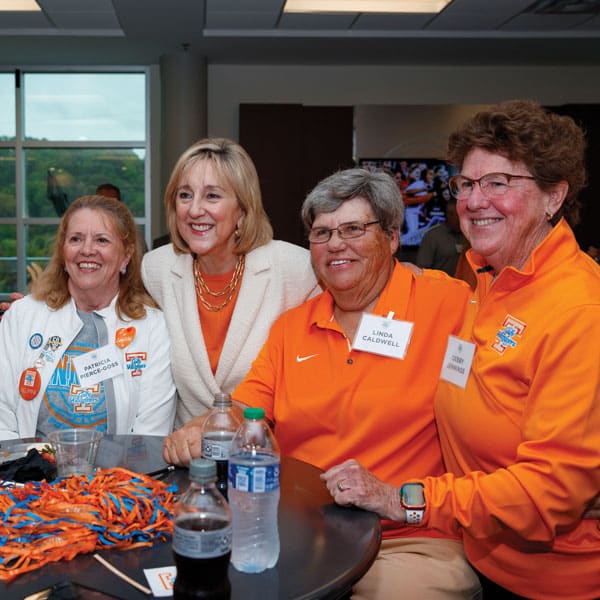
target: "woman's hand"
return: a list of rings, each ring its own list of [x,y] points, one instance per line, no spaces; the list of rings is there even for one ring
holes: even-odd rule
[[[406,518],[405,510],[401,506],[399,492],[397,488],[378,479],[353,458],[331,468],[320,476],[326,484],[329,491],[336,503],[345,506],[353,505],[363,509],[375,512],[382,518],[401,522],[405,522]]]
[[[9,302],[0,302],[0,321],[1,319],[3,314],[9,309],[12,302],[16,300],[20,299],[24,297],[22,293],[16,292],[12,292],[9,297]]]
[[[205,419],[204,415],[193,419],[180,429],[175,431],[165,438],[163,442],[163,459],[166,463],[178,466],[188,467],[192,459],[201,457],[202,445],[201,437],[202,425]]]

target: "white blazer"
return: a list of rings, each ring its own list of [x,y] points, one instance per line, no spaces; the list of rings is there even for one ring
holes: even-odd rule
[[[281,241],[272,241],[247,254],[240,290],[215,374],[212,373],[199,318],[193,274],[193,258],[191,254],[176,254],[171,244],[156,249],[144,255],[142,266],[142,277],[149,292],[163,310],[171,339],[171,362],[173,375],[179,396],[176,412],[175,427],[181,427],[191,419],[212,407],[214,395],[219,392],[231,393],[244,377],[266,340],[272,323],[284,312],[320,292],[311,264],[309,250]]]

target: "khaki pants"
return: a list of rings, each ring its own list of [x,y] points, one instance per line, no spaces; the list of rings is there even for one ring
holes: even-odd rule
[[[397,598],[413,598],[417,600],[477,600],[481,598],[481,586],[475,573],[465,558],[462,545],[459,541],[446,539],[409,537],[383,541],[380,551],[374,563],[364,577],[354,586],[351,598],[355,600],[393,600]]]

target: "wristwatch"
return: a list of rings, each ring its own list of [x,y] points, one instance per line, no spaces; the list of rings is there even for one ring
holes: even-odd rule
[[[410,525],[418,525],[422,522],[426,506],[426,504],[423,485],[419,483],[405,483],[400,489],[400,498],[402,507],[406,510],[406,523]]]

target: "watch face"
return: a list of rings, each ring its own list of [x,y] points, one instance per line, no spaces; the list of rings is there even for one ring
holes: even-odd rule
[[[418,509],[425,509],[425,500],[423,488],[422,484],[404,484],[401,489],[401,500],[402,504],[405,508]]]

